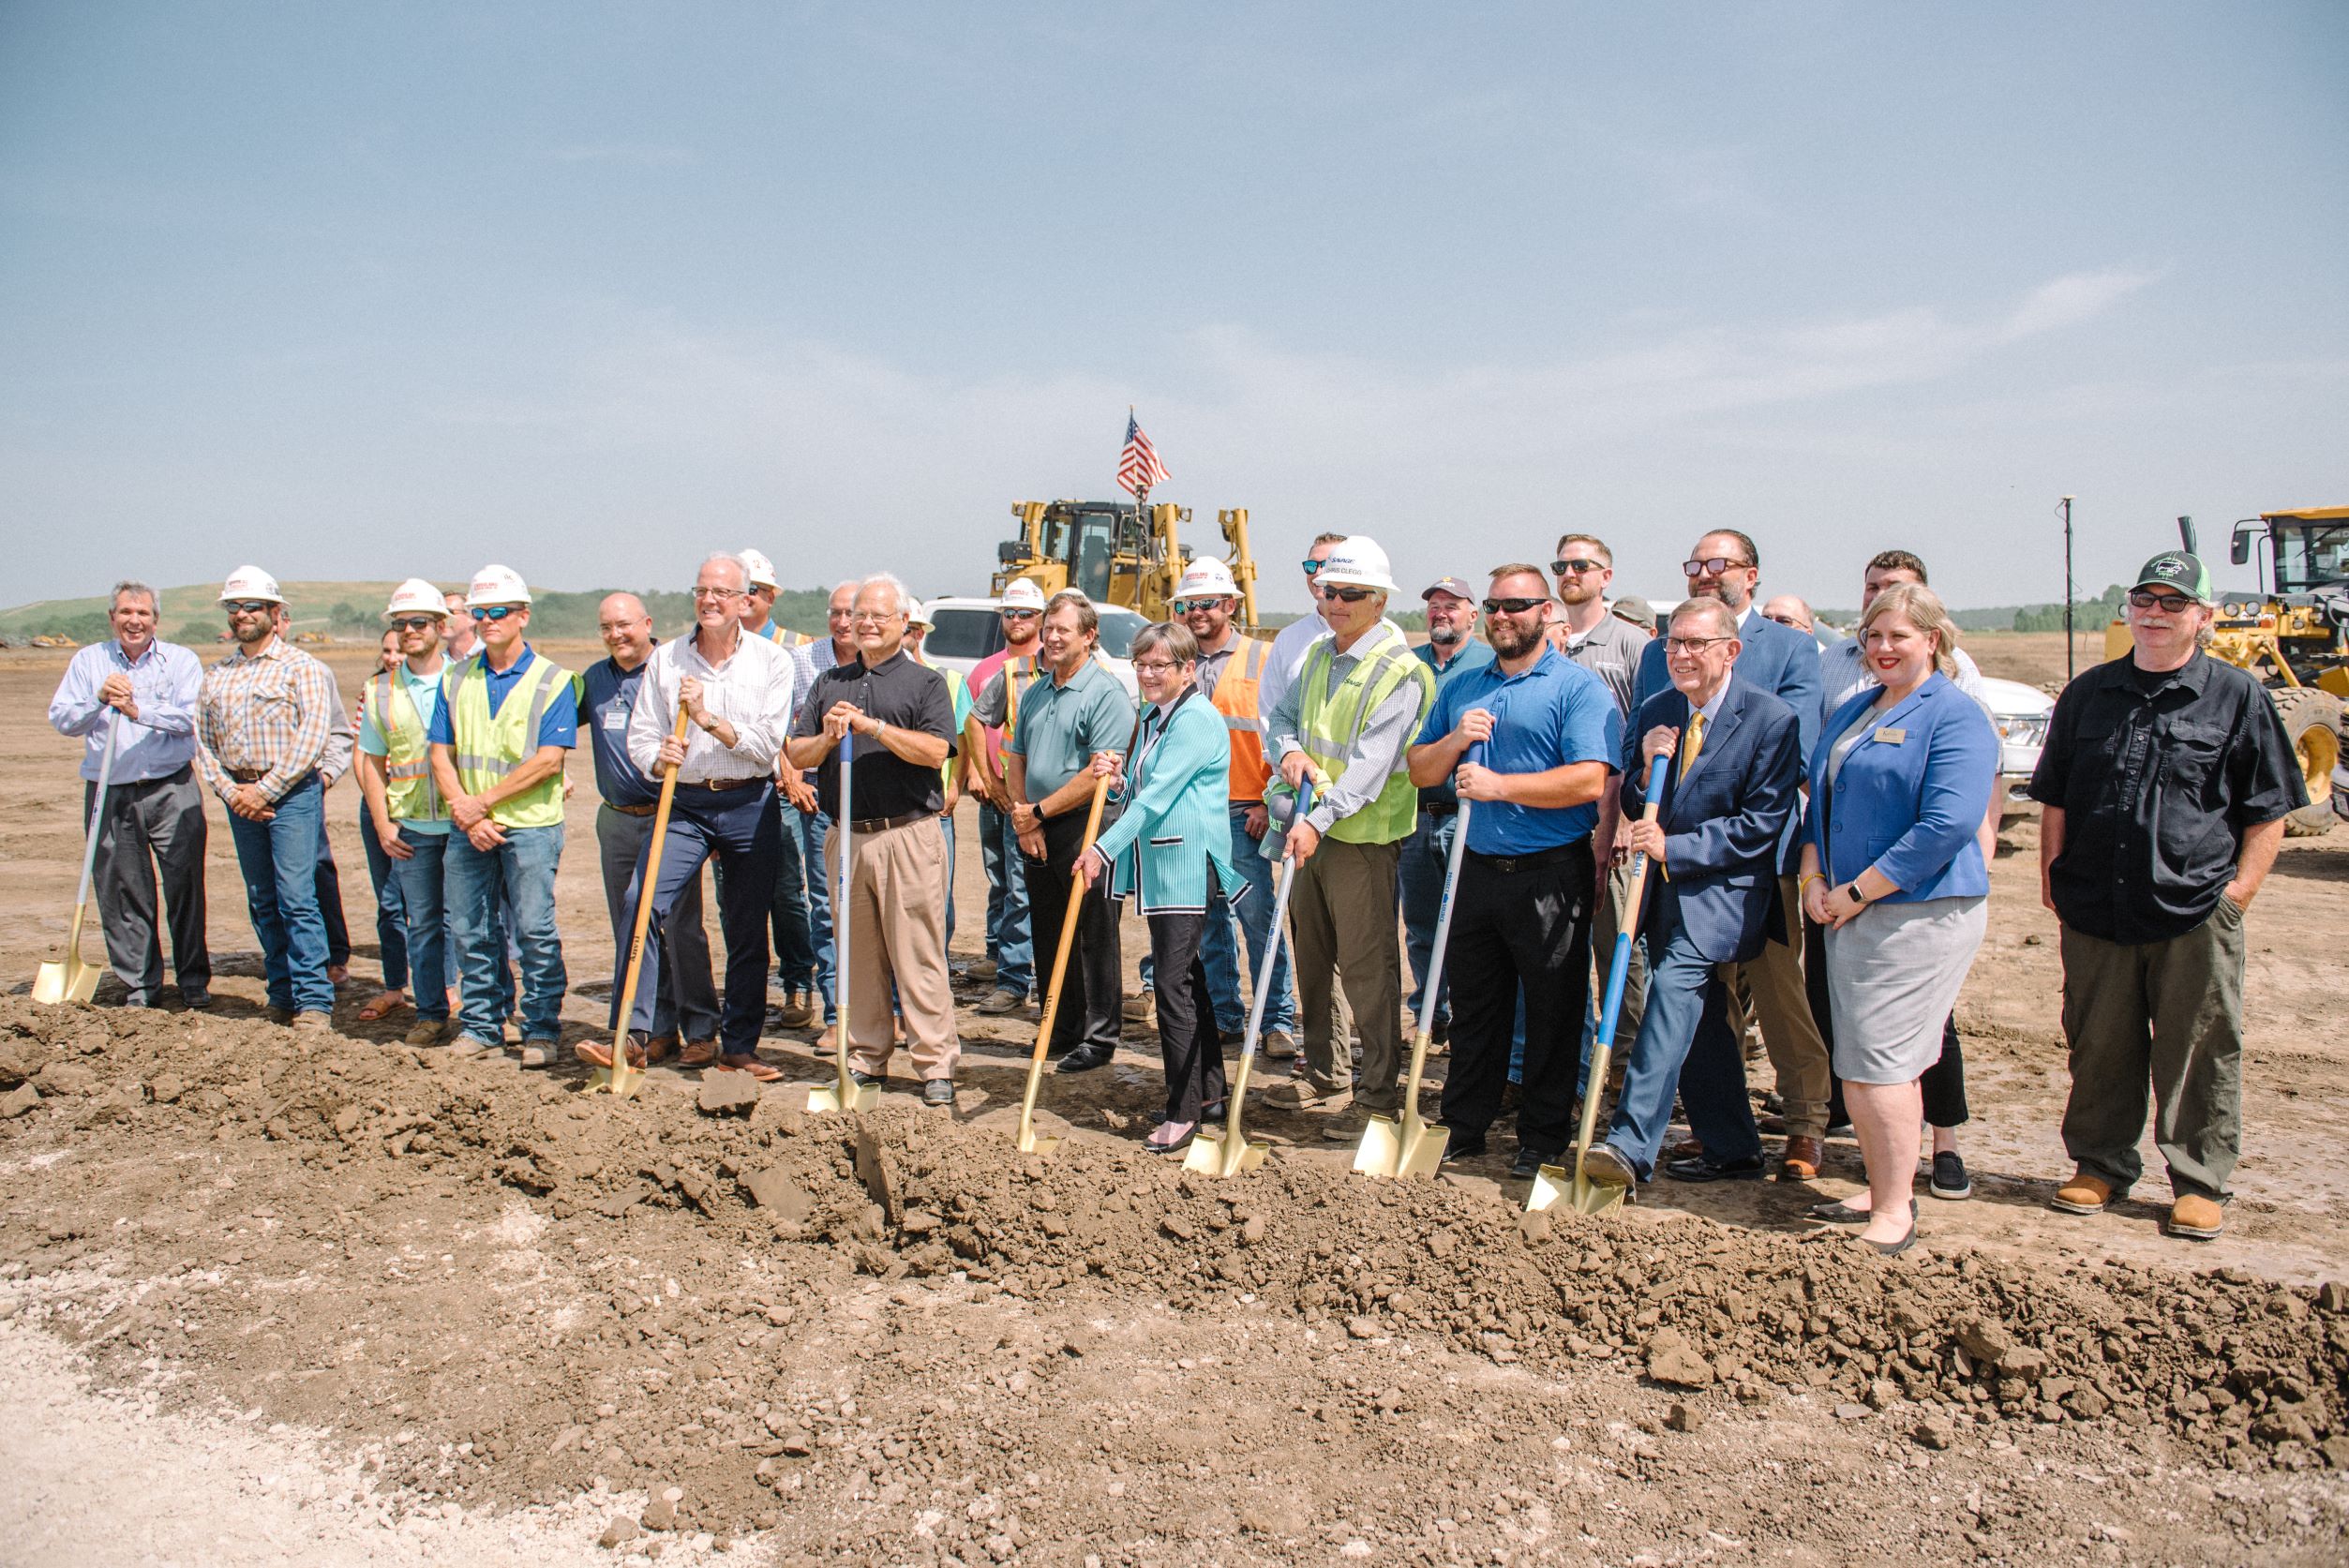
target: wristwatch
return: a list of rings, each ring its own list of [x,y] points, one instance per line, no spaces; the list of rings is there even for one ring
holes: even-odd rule
[[[1847,893],[1855,903],[1863,905],[1869,902],[1868,897],[1863,892],[1856,879],[1847,886]]]

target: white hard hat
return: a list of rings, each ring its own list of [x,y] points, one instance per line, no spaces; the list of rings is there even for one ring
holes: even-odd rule
[[[532,602],[531,593],[519,575],[501,565],[492,564],[484,567],[475,574],[468,589],[466,603],[469,608],[496,605],[529,605]]]
[[[441,617],[447,617],[444,593],[437,586],[422,578],[411,577],[399,584],[392,595],[383,619],[389,620],[404,615],[419,613]]]
[[[223,604],[243,600],[262,600],[278,604],[284,603],[276,579],[258,566],[242,565],[230,575],[219,595],[218,602]]]
[[[1210,558],[1192,560],[1178,582],[1174,596],[1176,600],[1237,595],[1238,589],[1226,563],[1219,560]]]
[[[925,603],[918,599],[909,599],[905,605],[905,613],[909,625],[918,625],[935,629],[935,622]]]
[[[743,549],[735,553],[744,565],[748,586],[753,588],[763,586],[779,590],[780,585],[771,560],[761,552],[754,549]]]
[[[1045,606],[1045,598],[1038,585],[1029,579],[1022,577],[1013,580],[1004,590],[999,600],[999,607],[1009,609],[1033,609],[1040,612]]]
[[[1397,590],[1386,553],[1370,537],[1352,535],[1337,545],[1324,562],[1315,578],[1321,586],[1339,585],[1367,588],[1391,593]]]

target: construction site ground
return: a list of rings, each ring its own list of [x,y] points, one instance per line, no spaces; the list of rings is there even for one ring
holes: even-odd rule
[[[63,653],[0,652],[0,754],[15,799],[0,825],[0,1563],[1369,1563],[2342,1562],[2349,1547],[2349,1188],[2341,1154],[2349,1070],[2340,1023],[2349,830],[2288,843],[2250,918],[2244,1157],[2224,1238],[2201,1246],[2163,1238],[2161,1169],[2111,1214],[2055,1215],[2065,1072],[2055,920],[2039,903],[2033,829],[2011,823],[1995,869],[1990,933],[1960,1007],[1974,1120],[1962,1132],[1976,1196],[1923,1205],[1923,1246],[1889,1262],[1803,1220],[1809,1203],[1860,1187],[1857,1146],[1838,1141],[1818,1185],[1658,1183],[1618,1217],[1522,1219],[1512,1138],[1434,1183],[1369,1182],[1307,1114],[1257,1113],[1268,1164],[1228,1183],[1189,1176],[1140,1146],[1161,1093],[1153,1035],[1135,1024],[1110,1068],[1043,1085],[1057,1154],[1020,1157],[1010,1133],[1034,1023],[972,1011],[984,987],[962,982],[962,1105],[951,1114],[920,1107],[903,1062],[875,1113],[811,1116],[812,1030],[770,1032],[788,1082],[713,1113],[690,1075],[658,1068],[636,1103],[576,1095],[586,1075],[400,1047],[405,1021],[358,1023],[376,961],[354,789],[334,790],[329,809],[358,956],[326,1038],[270,1026],[228,832],[215,813],[208,892],[218,1004],[209,1014],[33,1005],[26,983],[61,945],[79,866],[75,750],[43,722]],[[612,961],[588,813],[578,812],[560,879],[572,1038],[600,1038]],[[2061,672],[2061,637],[1969,639],[1987,673],[2040,681]],[[970,852],[958,870],[958,957],[979,952],[985,882]],[[368,650],[334,648],[329,660],[353,693]],[[1126,922],[1129,973],[1146,940]]]

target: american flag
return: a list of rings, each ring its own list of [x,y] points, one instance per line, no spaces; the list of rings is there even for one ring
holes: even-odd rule
[[[1123,487],[1138,495],[1171,477],[1159,458],[1151,442],[1130,411],[1129,427],[1116,471],[1117,482]]]

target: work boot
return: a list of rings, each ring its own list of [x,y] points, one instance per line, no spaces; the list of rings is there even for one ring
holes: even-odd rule
[[[295,1016],[292,1008],[271,1005],[266,1009],[266,1015],[270,1023],[280,1026],[288,1026],[292,1023]]]
[[[1121,1013],[1124,1020],[1129,1023],[1147,1024],[1153,1019],[1155,1008],[1155,999],[1152,991],[1145,990],[1136,995],[1125,998],[1121,1003]]]
[[[778,1008],[778,1021],[782,1027],[794,1029],[807,1026],[814,1015],[812,993],[803,989],[795,988],[786,992],[785,998]]]
[[[1351,1090],[1336,1086],[1318,1083],[1309,1076],[1298,1076],[1268,1090],[1264,1097],[1266,1104],[1282,1110],[1300,1111],[1317,1109],[1337,1109],[1351,1099]]]
[[[965,972],[968,978],[976,981],[993,981],[997,978],[999,971],[998,962],[993,957],[983,957],[972,963]]]
[[[994,1016],[1010,1014],[1021,1009],[1025,1003],[1025,997],[1008,989],[999,986],[976,1005],[975,1010],[980,1014]]]
[[[691,1068],[709,1067],[720,1054],[719,1042],[712,1038],[687,1042],[681,1051],[679,1060],[681,1068]]]
[[[2219,1236],[2224,1224],[2224,1211],[2222,1205],[2208,1198],[2194,1194],[2183,1194],[2177,1197],[2166,1222],[2167,1233],[2176,1237],[2203,1241],[2214,1240]]]
[[[2050,1202],[2052,1207],[2060,1212],[2085,1216],[2100,1213],[2111,1205],[2118,1196],[2110,1183],[2083,1170],[2057,1190]]]
[[[292,1026],[297,1032],[307,1034],[323,1034],[331,1031],[332,1023],[331,1015],[323,1011],[314,1010],[303,1010],[295,1013],[291,1021]]]
[[[1824,1150],[1821,1139],[1805,1135],[1793,1135],[1787,1139],[1778,1175],[1780,1182],[1804,1183],[1818,1179],[1824,1162]]]
[[[444,1041],[450,1025],[447,1020],[420,1020],[411,1027],[403,1038],[403,1043],[411,1047],[437,1047]]]
[[[524,1041],[521,1050],[521,1066],[527,1068],[548,1068],[560,1066],[562,1058],[562,1047],[558,1039],[535,1038]]]
[[[1635,1188],[1638,1184],[1637,1172],[1625,1157],[1611,1144],[1601,1142],[1593,1146],[1585,1153],[1582,1162],[1582,1174],[1589,1181],[1597,1185]]]
[[[1264,1033],[1260,1045],[1264,1054],[1272,1059],[1287,1059],[1295,1057],[1299,1052],[1297,1042],[1292,1031],[1284,1029],[1273,1029]]]
[[[1370,1113],[1358,1105],[1352,1105],[1324,1118],[1320,1136],[1325,1141],[1339,1143],[1358,1143],[1363,1136]]]

